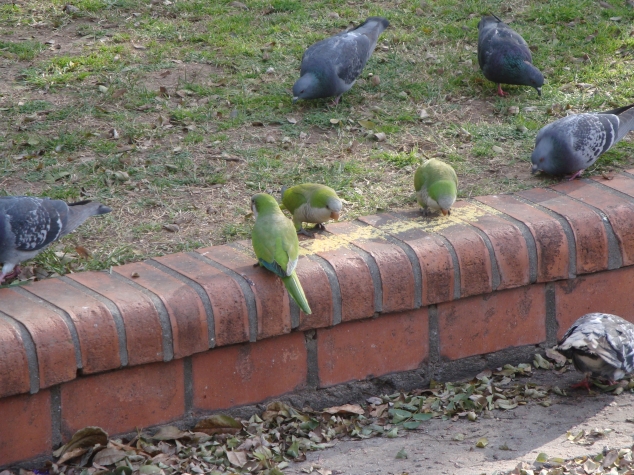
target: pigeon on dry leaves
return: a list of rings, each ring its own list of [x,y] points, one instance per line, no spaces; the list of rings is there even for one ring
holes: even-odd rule
[[[366,63],[371,56],[376,46],[379,35],[389,26],[388,20],[381,17],[369,17],[364,23],[352,30],[343,32],[314,44],[307,49],[302,58],[300,77],[293,86],[293,102],[299,99],[309,99],[335,97],[334,103],[338,104],[341,95],[351,88],[364,68]]]
[[[566,333],[556,348],[560,352],[573,360],[575,368],[587,375],[583,381],[575,386],[589,388],[588,375],[608,379],[610,383],[623,378],[626,374],[634,372],[634,324],[614,315],[603,313],[589,313],[579,318]]]
[[[3,265],[0,275],[0,284],[6,279],[16,276],[19,271],[17,267],[20,262],[33,258],[53,242],[73,231],[91,216],[103,214],[110,212],[110,208],[97,202],[85,201],[67,204],[65,201],[26,196],[7,196],[0,198],[0,261]]]
[[[585,113],[570,115],[547,125],[540,130],[536,137],[536,145],[531,157],[533,174],[539,170],[551,175],[571,175],[570,180],[574,179],[595,162],[599,156],[608,150],[634,128],[634,103],[626,106],[601,113]]]
[[[540,96],[544,79],[542,73],[532,63],[532,55],[527,43],[520,35],[495,16],[483,16],[478,25],[478,62],[483,73],[486,78],[496,83],[498,87],[497,94],[501,96],[507,95],[501,88],[501,84],[524,85],[534,87]]]

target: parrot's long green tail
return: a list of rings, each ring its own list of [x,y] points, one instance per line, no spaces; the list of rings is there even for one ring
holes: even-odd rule
[[[305,314],[310,314],[312,313],[300,282],[295,272],[293,272],[290,276],[282,278],[282,280],[288,292]]]

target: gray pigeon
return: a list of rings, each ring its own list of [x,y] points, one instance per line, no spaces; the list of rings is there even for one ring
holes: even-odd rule
[[[608,150],[634,128],[634,104],[601,113],[585,113],[572,115],[562,118],[543,127],[536,136],[536,145],[531,157],[533,174],[539,170],[551,175],[572,175],[570,180],[574,179],[595,162],[601,154]]]
[[[388,19],[380,17],[369,17],[364,23],[352,30],[343,32],[314,44],[307,49],[302,58],[300,77],[293,86],[293,103],[299,99],[308,99],[323,98],[335,96],[335,104],[338,104],[340,97],[352,87],[374,50],[379,36],[389,25]]]
[[[68,204],[61,200],[24,196],[8,196],[0,198],[0,261],[3,265],[0,275],[0,283],[9,278],[16,276],[19,272],[16,267],[20,262],[33,258],[56,240],[70,233],[82,224],[89,217],[110,212],[110,208],[97,202],[83,201]]]
[[[532,55],[527,43],[521,36],[498,18],[494,15],[482,17],[478,25],[478,59],[481,70],[486,78],[496,83],[498,87],[497,94],[501,96],[509,95],[501,90],[501,84],[525,85],[535,88],[540,96],[544,79],[542,74],[532,63]]]
[[[634,372],[634,324],[614,315],[603,313],[589,313],[579,318],[566,333],[556,348],[568,358],[571,358],[576,369],[586,374],[585,380],[575,386],[589,388],[588,375],[608,379],[612,385],[615,380],[622,379],[626,374]]]

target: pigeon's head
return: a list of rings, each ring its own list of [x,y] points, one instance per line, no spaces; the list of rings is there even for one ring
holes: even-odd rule
[[[551,170],[551,157],[553,153],[553,144],[551,139],[547,136],[537,141],[535,148],[531,156],[531,160],[532,164],[531,173],[534,174],[538,171],[543,171],[550,174],[553,174]]]
[[[321,92],[322,87],[319,81],[315,75],[311,73],[306,73],[296,81],[293,87],[293,102],[295,102],[299,99],[310,99],[323,97],[322,90]]]
[[[530,63],[525,60],[524,72],[523,77],[525,81],[523,84],[535,88],[540,97],[542,93],[542,87],[544,83],[544,79],[543,75],[540,70]]]

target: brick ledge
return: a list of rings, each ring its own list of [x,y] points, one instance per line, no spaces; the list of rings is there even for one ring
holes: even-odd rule
[[[631,292],[634,276],[634,169],[607,179],[596,177],[505,195],[486,196],[457,202],[450,218],[423,218],[418,210],[389,212],[328,225],[328,233],[301,242],[301,255],[297,271],[314,314],[306,317],[289,297],[279,279],[265,270],[251,266],[256,262],[249,240],[115,267],[111,272],[86,272],[38,282],[28,286],[0,290],[0,412],[9,416],[0,420],[0,466],[50,453],[53,447],[85,425],[102,425],[115,434],[213,411],[247,405],[299,390],[313,390],[389,374],[431,368],[516,347],[551,344],[583,313],[600,310],[634,318]],[[25,444],[15,448],[5,434],[15,434],[15,427],[23,427]],[[56,436],[51,427],[56,424],[61,428]]]

